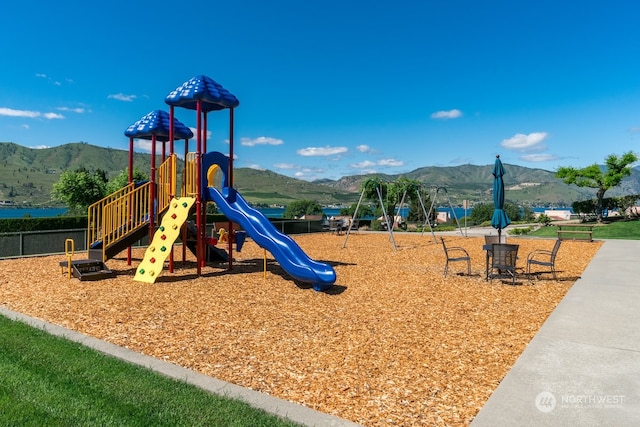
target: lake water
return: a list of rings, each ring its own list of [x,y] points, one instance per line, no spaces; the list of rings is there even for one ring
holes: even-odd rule
[[[13,218],[22,218],[28,215],[30,217],[37,218],[41,218],[56,217],[65,213],[68,210],[65,208],[0,208],[0,219]]]
[[[34,218],[55,217],[63,214],[68,210],[65,208],[0,208],[0,219],[7,218],[22,218],[28,215]],[[281,218],[284,212],[284,208],[260,208],[259,211],[269,218]],[[339,215],[341,209],[337,208],[324,208],[322,212],[329,217]],[[465,209],[456,207],[454,209],[456,218],[465,218]],[[440,212],[449,212],[450,217],[454,218],[453,213],[450,207],[442,207],[437,209]],[[538,214],[550,208],[541,207],[537,207],[532,210]],[[409,209],[405,207],[399,212],[402,217],[407,217]],[[569,210],[573,212],[572,208],[568,207],[557,207],[556,210]],[[468,209],[466,215],[470,215],[472,209]]]

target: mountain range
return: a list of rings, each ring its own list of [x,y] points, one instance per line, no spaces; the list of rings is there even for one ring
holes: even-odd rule
[[[422,182],[430,189],[438,204],[460,206],[463,200],[468,200],[472,203],[492,203],[493,165],[482,166],[467,164],[453,167],[425,166],[403,174],[381,174],[345,176],[337,180],[326,179],[309,182],[279,174],[272,171],[241,168],[234,168],[234,184],[238,191],[251,203],[267,205],[285,205],[295,200],[315,200],[324,205],[349,205],[359,200],[361,182],[375,176],[383,181],[390,182],[402,177]],[[33,149],[9,142],[0,143],[0,201],[8,201],[20,206],[55,206],[56,202],[50,199],[52,188],[63,170],[74,170],[82,166],[89,170],[103,169],[111,179],[128,167],[128,151],[95,146],[83,142],[71,143],[45,149]],[[593,198],[596,190],[564,184],[552,171],[505,164],[506,174],[504,178],[507,202],[532,206],[566,206],[575,201]],[[635,167],[631,176],[624,179],[621,185],[606,192],[607,197],[640,193],[640,167]],[[134,153],[134,166],[147,174],[150,170],[151,158],[150,154]]]

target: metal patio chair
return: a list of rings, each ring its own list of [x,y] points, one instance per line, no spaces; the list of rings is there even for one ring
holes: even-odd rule
[[[449,269],[449,262],[467,262],[467,275],[471,275],[470,258],[469,254],[465,248],[459,247],[447,247],[445,241],[441,236],[441,240],[446,257],[446,262],[444,272],[444,276],[446,277],[448,273]]]
[[[512,284],[515,284],[516,274],[517,252],[518,254],[519,245],[511,244],[498,244],[494,243],[492,246],[492,255],[489,276],[490,279],[499,278],[511,279]]]
[[[554,280],[557,280],[555,264],[556,257],[562,242],[560,239],[557,239],[553,248],[551,251],[542,249],[533,250],[527,257],[527,274],[531,275],[531,265],[547,267],[547,269],[536,271],[532,274],[552,273]]]

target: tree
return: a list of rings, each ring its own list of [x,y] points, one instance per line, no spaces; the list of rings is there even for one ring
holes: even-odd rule
[[[106,188],[107,195],[113,193],[119,190],[128,185],[129,181],[129,175],[128,170],[124,169],[117,176],[108,181]],[[142,172],[136,167],[134,167],[133,172],[133,182],[145,181],[149,179],[148,175]]]
[[[360,204],[359,208],[357,213],[359,218],[362,217],[373,216],[374,214],[371,208],[368,204]],[[342,208],[340,211],[340,215],[345,216],[349,216],[353,217],[358,203],[355,203],[350,206],[346,208]]]
[[[66,170],[61,173],[59,181],[53,184],[52,198],[64,202],[71,212],[77,213],[84,212],[90,205],[104,197],[106,194],[106,173],[100,170],[91,172],[82,166],[74,171]]]
[[[614,154],[610,154],[605,160],[605,166],[604,171],[599,165],[594,164],[581,169],[570,167],[560,167],[556,173],[556,177],[561,179],[567,184],[574,184],[580,187],[596,188],[596,214],[598,223],[602,222],[603,212],[603,201],[606,191],[620,184],[623,178],[631,175],[632,171],[630,165],[638,160],[637,155],[630,151],[619,157]]]
[[[486,203],[480,204],[474,206],[468,218],[475,224],[480,224],[491,221],[492,216],[495,208],[493,203]],[[522,216],[520,210],[518,206],[512,203],[504,203],[504,210],[507,214],[511,221],[519,221]]]
[[[296,200],[287,205],[283,214],[283,218],[288,219],[299,218],[305,215],[322,215],[322,207],[317,201],[307,200]]]

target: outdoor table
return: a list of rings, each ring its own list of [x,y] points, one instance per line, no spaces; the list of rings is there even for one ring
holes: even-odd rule
[[[485,252],[486,256],[485,261],[485,280],[488,281],[489,271],[489,260],[491,256],[493,248],[493,244],[486,244],[482,247]]]

